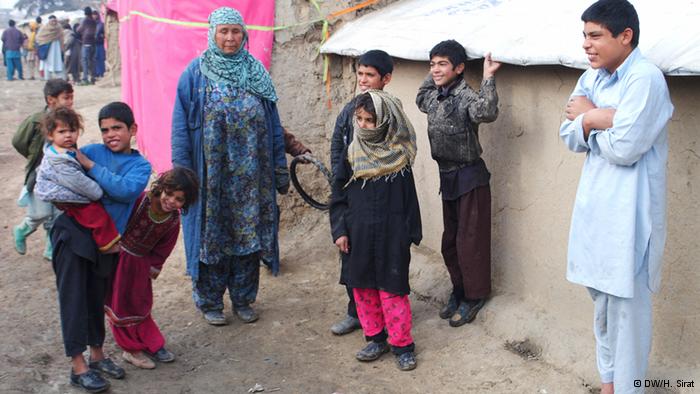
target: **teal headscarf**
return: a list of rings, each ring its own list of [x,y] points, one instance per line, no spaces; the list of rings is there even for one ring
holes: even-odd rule
[[[269,74],[260,61],[254,58],[244,47],[248,40],[248,34],[242,16],[237,10],[227,7],[221,7],[212,12],[209,17],[208,48],[201,56],[200,68],[202,73],[208,78],[217,82],[229,82],[235,87],[244,89],[256,95],[274,102],[277,101],[277,96]],[[244,36],[239,49],[234,54],[226,55],[217,45],[215,39],[216,29],[219,24],[237,24],[242,27]]]

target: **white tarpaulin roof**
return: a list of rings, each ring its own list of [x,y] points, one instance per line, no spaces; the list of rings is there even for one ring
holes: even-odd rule
[[[321,53],[332,53],[349,56],[358,56],[371,49],[381,49],[396,57],[413,60],[427,61],[430,49],[437,43],[446,39],[455,39],[464,45],[470,58],[479,58],[490,51],[495,60],[517,65],[538,65],[557,64],[584,69],[590,66],[581,47],[583,40],[581,14],[594,0],[404,0],[348,23],[335,33],[321,48]],[[640,50],[667,74],[684,75],[700,75],[700,0],[632,0],[640,18]]]
[[[48,23],[48,17],[52,15],[56,16],[57,20],[61,21],[64,20],[69,20],[71,23],[75,21],[85,17],[84,10],[80,9],[82,10],[68,11],[58,10],[51,13],[48,13],[41,15],[42,23]],[[29,21],[34,21],[36,17],[31,17],[17,22],[17,26],[22,26],[31,22]]]

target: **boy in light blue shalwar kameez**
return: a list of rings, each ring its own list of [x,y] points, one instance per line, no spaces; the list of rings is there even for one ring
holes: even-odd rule
[[[597,362],[602,384],[602,394],[643,392],[643,388],[635,388],[634,379],[644,379],[651,345],[651,293],[658,291],[666,229],[666,165],[668,153],[668,139],[666,127],[673,111],[666,82],[660,69],[643,57],[637,46],[639,34],[639,21],[634,7],[625,0],[599,0],[581,15],[584,22],[584,48],[592,67],[581,76],[566,108],[566,121],[561,125],[560,136],[571,151],[587,153],[574,206],[569,242],[567,280],[587,287],[594,301],[594,331],[596,339]]]

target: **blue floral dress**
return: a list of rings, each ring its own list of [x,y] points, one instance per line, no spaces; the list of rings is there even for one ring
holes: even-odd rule
[[[261,99],[245,90],[232,87],[228,83],[208,81],[206,89],[206,101],[204,107],[203,147],[206,166],[204,194],[205,210],[202,220],[201,262],[208,265],[226,261],[232,256],[243,256],[259,252],[262,259],[274,257],[275,245],[275,192],[273,175],[273,159],[270,152],[270,138]]]

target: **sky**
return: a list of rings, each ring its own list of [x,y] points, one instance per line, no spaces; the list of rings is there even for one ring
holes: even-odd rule
[[[0,8],[4,8],[2,9],[8,8],[12,8],[16,2],[16,0],[0,0]]]

